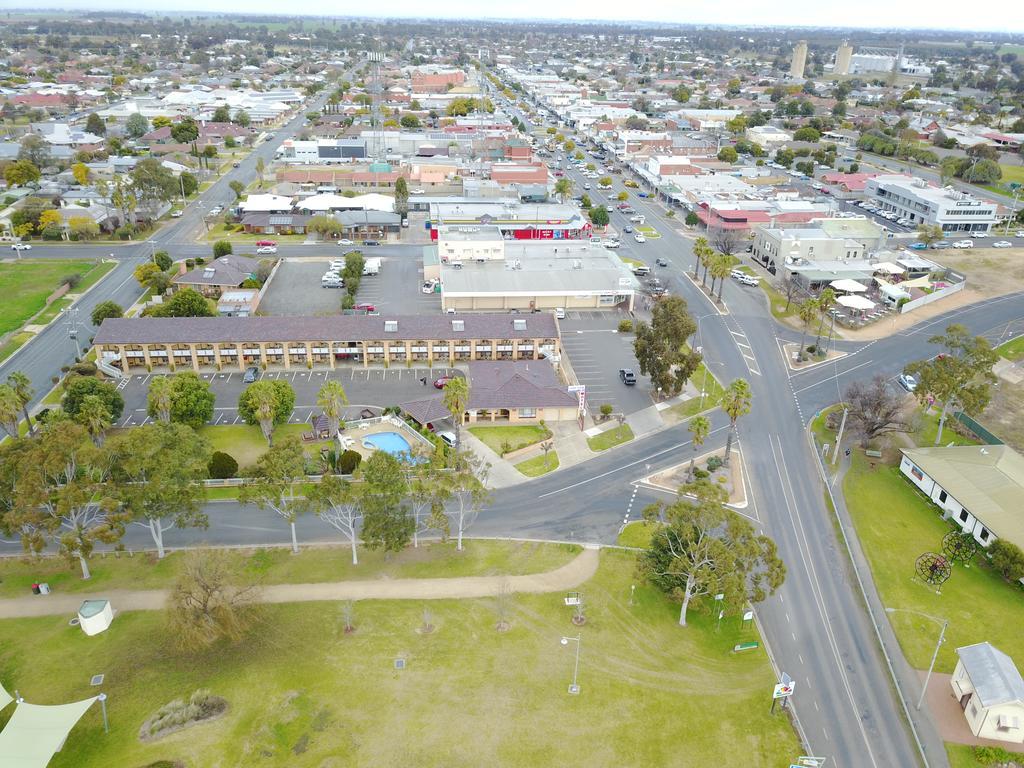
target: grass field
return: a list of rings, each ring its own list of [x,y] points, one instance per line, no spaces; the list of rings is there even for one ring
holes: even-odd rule
[[[599,452],[632,440],[634,436],[633,432],[628,424],[624,424],[604,431],[593,437],[586,438],[588,445],[592,451]]]
[[[1024,356],[1024,336],[1020,336],[1002,344],[996,348],[996,352],[1002,357],[1014,361],[1021,360]]]
[[[729,652],[737,642],[759,639],[753,629],[741,629],[731,616],[717,633],[709,616],[694,611],[690,628],[677,627],[678,607],[640,584],[630,605],[630,585],[636,583],[632,553],[602,552],[599,573],[582,587],[586,602],[579,671],[580,696],[565,691],[573,676],[574,646],[562,647],[559,637],[577,634],[561,595],[514,595],[508,612],[509,632],[496,632],[495,600],[430,601],[432,633],[416,632],[424,620],[421,601],[360,602],[354,606],[355,632],[346,636],[339,606],[324,603],[263,606],[259,624],[242,643],[184,657],[170,648],[162,614],[145,612],[120,614],[106,633],[90,638],[61,617],[0,621],[0,668],[5,686],[40,704],[76,700],[95,693],[88,676],[103,671],[111,733],[104,734],[98,706],[88,711],[50,768],[137,768],[157,760],[179,760],[188,768],[235,765],[284,766],[437,766],[640,765],[773,767],[785,764],[800,752],[787,718],[770,716],[764,697],[775,679],[763,652],[738,656]],[[141,723],[162,704],[203,687],[229,701],[225,717],[144,745],[137,739]],[[405,670],[395,670],[395,658],[405,659]]]
[[[47,297],[58,288],[62,277],[71,274],[85,275],[93,266],[92,261],[80,260],[25,260],[0,264],[0,294],[4,299],[0,304],[0,336],[18,328],[44,308]]]
[[[230,454],[237,462],[240,469],[253,466],[268,448],[266,440],[258,426],[243,424],[235,425],[204,425],[197,432],[208,441],[214,451],[220,451]],[[275,440],[291,435],[298,436],[309,431],[309,425],[306,423],[281,425],[275,428],[273,434]],[[331,440],[306,444],[307,455],[314,455],[319,452],[320,446],[330,444]]]
[[[651,538],[654,532],[655,526],[650,524],[643,520],[639,520],[628,523],[618,535],[617,540],[617,544],[624,546],[642,548],[647,548],[650,544]]]
[[[359,565],[352,566],[350,550],[346,546],[309,547],[294,556],[288,547],[250,550],[229,550],[229,556],[248,576],[265,584],[317,582],[390,578],[421,578],[545,572],[564,565],[578,554],[580,548],[574,545],[473,539],[460,554],[452,542],[423,542],[418,548],[408,548],[387,558],[382,553],[359,548]],[[31,584],[46,581],[56,593],[94,593],[107,589],[152,589],[166,587],[180,573],[182,554],[171,553],[161,560],[148,553],[97,555],[90,559],[91,580],[81,580],[78,566],[58,557],[0,558],[0,599],[29,595]],[[281,521],[282,542],[288,539],[288,526]]]
[[[934,447],[938,430],[939,420],[941,413],[937,407],[930,413],[923,411],[919,411],[920,426],[913,434],[914,443],[921,447]],[[952,428],[959,423],[949,414],[943,427],[941,446],[958,445],[978,445],[977,440],[959,434]]]
[[[958,744],[946,743],[946,749],[950,764],[950,768],[986,768],[993,764],[979,762],[974,756],[973,751],[973,747]],[[1024,754],[1011,752],[1009,757],[1019,764],[1024,762]],[[1007,743],[1008,750],[1013,748],[1013,744]]]
[[[551,450],[546,456],[542,454],[518,463],[514,465],[517,470],[528,477],[537,477],[555,470],[559,467],[559,459],[556,450]]]
[[[763,279],[759,281],[759,285],[766,295],[768,299],[771,313],[776,320],[784,320],[795,318],[797,306],[799,302],[795,300],[789,302],[789,309],[786,308],[787,302],[786,297],[772,286],[768,280]]]
[[[550,438],[552,434],[547,428],[536,425],[506,425],[502,426],[478,426],[470,427],[469,431],[498,455],[529,446]]]
[[[1018,165],[999,164],[1002,174],[1001,183],[1006,184],[1013,183],[1024,184],[1024,166]]]
[[[30,339],[35,335],[30,332],[20,332],[12,335],[3,345],[0,345],[0,362],[9,357]]]
[[[1018,629],[1024,625],[1024,592],[1006,583],[987,567],[982,556],[969,568],[956,564],[950,579],[941,588],[941,595],[915,578],[915,560],[925,552],[941,552],[941,539],[952,525],[941,519],[937,508],[923,497],[900,473],[897,467],[877,462],[873,469],[860,452],[855,451],[851,468],[843,483],[844,496],[883,602],[888,607],[911,609],[950,621],[945,642],[939,653],[935,670],[952,673],[956,662],[955,648],[987,640],[1015,659],[1024,659],[1024,638]],[[917,669],[927,669],[936,642],[938,627],[934,622],[906,613],[894,613],[889,616],[908,661]]]
[[[699,390],[703,389],[705,394],[703,399],[698,396],[670,408],[670,411],[683,418],[687,418],[703,411],[716,407],[721,399],[724,389],[719,381],[709,370],[702,361],[689,381]]]

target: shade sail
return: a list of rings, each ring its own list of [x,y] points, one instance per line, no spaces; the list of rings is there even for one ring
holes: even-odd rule
[[[891,262],[885,261],[874,265],[874,271],[889,274],[903,274],[907,271],[905,268]]]
[[[13,697],[5,690],[2,684],[0,684],[0,709],[5,708],[12,700],[13,702]]]
[[[7,725],[0,734],[0,763],[5,768],[45,768],[64,742],[71,730],[90,706],[96,701],[97,696],[74,703],[49,706],[20,703]]]
[[[830,282],[830,286],[838,291],[853,293],[862,292],[866,290],[865,286],[852,279],[841,279]]]
[[[861,310],[866,310],[874,308],[875,303],[861,296],[840,296],[836,299],[839,304],[849,308]]]

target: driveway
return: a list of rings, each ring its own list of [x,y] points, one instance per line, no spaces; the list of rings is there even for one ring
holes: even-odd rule
[[[329,267],[329,259],[295,261],[290,259],[282,262],[258,308],[260,312],[267,315],[290,316],[303,316],[340,314],[344,289],[322,288],[320,279]]]

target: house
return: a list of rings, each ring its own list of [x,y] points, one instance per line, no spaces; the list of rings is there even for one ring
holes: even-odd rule
[[[950,682],[953,694],[958,700],[971,731],[976,737],[1018,744],[1024,743],[1024,680],[1011,658],[987,642],[983,642],[956,649],[959,659]]]
[[[240,288],[244,282],[254,276],[259,263],[256,259],[232,254],[225,256],[185,273],[175,276],[172,280],[172,290],[176,291],[185,288],[193,288],[205,296],[215,298],[219,297],[227,291]]]
[[[1024,457],[1006,445],[984,445],[902,449],[900,471],[941,509],[943,516],[952,520],[966,533],[971,534],[980,545],[988,547],[996,538],[1004,538],[1024,549],[1024,516],[1021,512],[1020,501],[1024,496]]]
[[[250,194],[245,201],[238,204],[238,208],[245,214],[256,213],[288,213],[292,210],[293,202],[291,197],[272,194]]]
[[[250,213],[243,216],[240,222],[246,233],[255,234],[303,234],[312,215],[306,214],[280,213]]]
[[[258,306],[260,295],[259,289],[253,288],[227,290],[221,294],[217,306],[218,315],[230,317],[248,317],[254,315]]]

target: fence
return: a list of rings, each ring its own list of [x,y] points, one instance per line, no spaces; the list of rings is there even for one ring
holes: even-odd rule
[[[954,418],[966,427],[981,439],[985,440],[987,444],[994,445],[1001,445],[1004,443],[1000,439],[977,421],[962,411],[954,412]]]
[[[961,278],[961,281],[908,302],[902,304],[899,311],[904,314],[912,311],[917,308],[947,297],[964,289],[966,285],[966,281]]]

